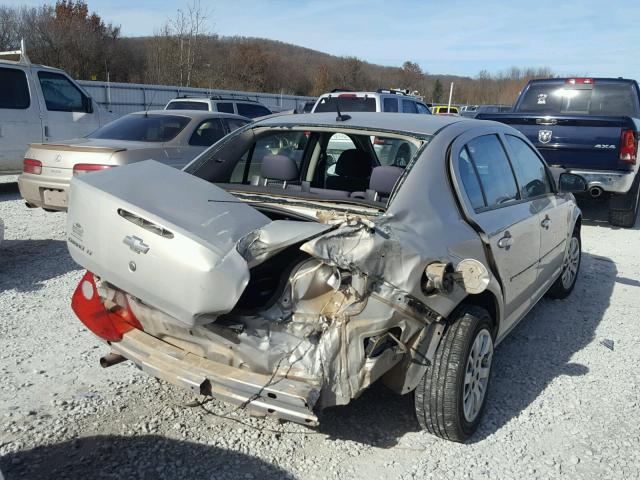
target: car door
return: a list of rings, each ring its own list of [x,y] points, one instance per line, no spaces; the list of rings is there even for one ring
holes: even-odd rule
[[[505,134],[504,138],[519,186],[521,197],[532,201],[532,206],[539,215],[540,223],[540,259],[537,282],[539,290],[536,297],[542,295],[553,281],[561,269],[565,250],[569,226],[571,222],[571,203],[568,196],[556,194],[552,178],[544,162],[528,143],[514,135]]]
[[[501,330],[506,332],[531,307],[531,295],[536,289],[537,267],[539,259],[540,245],[539,218],[530,201],[521,200],[518,186],[504,146],[497,133],[479,135],[469,133],[457,138],[452,147],[452,165],[464,210],[470,221],[478,230],[490,253],[494,270],[502,283],[505,308]]]
[[[48,70],[34,68],[33,71],[36,76],[44,106],[45,114],[43,120],[45,141],[52,141],[83,137],[100,127],[100,116],[91,99],[65,74]]]
[[[173,154],[173,166],[181,168],[209,147],[225,136],[227,132],[220,118],[210,118],[199,122],[190,136],[186,145],[178,147],[174,146],[169,148],[176,153]]]
[[[38,97],[33,94],[34,90],[24,69],[3,65],[0,69],[0,173],[19,172],[22,167],[22,162],[29,143],[37,143],[42,142],[43,134]]]

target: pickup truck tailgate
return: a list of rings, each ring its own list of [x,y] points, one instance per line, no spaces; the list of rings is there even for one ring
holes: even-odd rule
[[[619,165],[619,154],[622,130],[626,128],[634,129],[635,125],[629,117],[581,116],[556,115],[552,116],[530,115],[511,113],[509,114],[481,114],[476,118],[495,120],[509,125],[521,131],[538,149],[549,165],[571,168],[598,170],[621,170],[630,169],[629,165]]]

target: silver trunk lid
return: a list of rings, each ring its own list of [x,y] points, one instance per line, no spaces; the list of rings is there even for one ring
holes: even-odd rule
[[[287,221],[272,222],[269,218],[222,189],[204,180],[154,161],[149,160],[109,170],[76,177],[72,180],[67,225],[69,250],[73,259],[88,270],[151,306],[161,310],[188,326],[214,321],[217,315],[228,312],[233,308],[249,281],[249,266],[236,247],[238,242],[253,231],[252,237],[264,237],[269,251],[269,238],[274,237],[273,252],[327,230],[330,226],[314,223]],[[292,235],[282,234],[288,227]],[[281,233],[274,236],[274,229]]]

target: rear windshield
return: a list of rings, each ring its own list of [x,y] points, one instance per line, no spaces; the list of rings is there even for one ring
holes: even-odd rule
[[[151,142],[166,142],[174,138],[190,122],[190,118],[181,116],[167,115],[153,115],[131,114],[120,118],[104,126],[88,136],[88,138]]]
[[[371,97],[338,96],[336,97],[327,97],[321,98],[314,111],[315,113],[330,112],[336,112],[338,106],[341,112],[376,112],[376,105],[375,98]]]
[[[207,103],[202,102],[188,101],[174,101],[176,102],[171,102],[166,106],[166,110],[197,110],[208,111],[209,107]]]
[[[621,116],[634,116],[637,111],[637,100],[632,83],[600,83],[596,80],[592,86],[564,84],[564,81],[551,83],[535,83],[530,85],[517,108],[517,112],[524,112],[549,115],[558,114],[598,115]]]

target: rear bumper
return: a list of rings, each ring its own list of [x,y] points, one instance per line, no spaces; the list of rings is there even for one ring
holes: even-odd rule
[[[197,394],[210,395],[217,399],[236,405],[246,404],[246,409],[255,414],[268,415],[312,426],[319,424],[317,417],[313,412],[313,407],[319,396],[318,389],[306,383],[282,378],[272,379],[270,375],[259,374],[212,361],[193,354],[169,344],[140,330],[132,330],[124,335],[122,341],[110,343],[112,350],[130,360],[140,369],[151,375],[190,390]]]
[[[39,175],[23,174],[18,179],[18,184],[20,193],[27,203],[40,207],[55,210],[67,211],[68,206],[68,194],[70,179],[65,179],[39,178]]]
[[[601,187],[605,192],[620,193],[625,193],[630,190],[636,173],[634,172],[604,171],[585,170],[569,169],[568,172],[580,175],[586,179],[589,189],[593,187]]]

